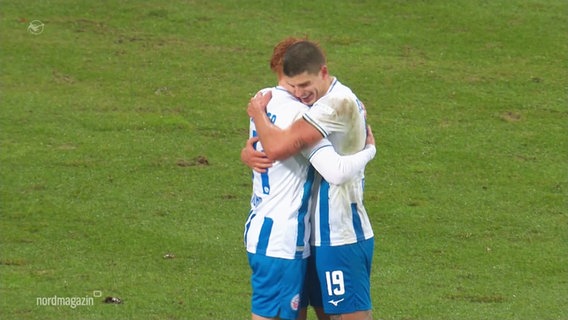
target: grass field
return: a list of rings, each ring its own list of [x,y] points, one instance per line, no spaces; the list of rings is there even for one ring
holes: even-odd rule
[[[273,45],[284,37],[307,35],[325,48],[331,72],[365,101],[378,143],[377,157],[366,169],[366,204],[377,236],[372,285],[375,319],[568,319],[568,2],[561,0],[310,1],[27,1],[3,0],[0,6],[0,110],[0,319],[249,319],[250,274],[242,241],[243,225],[249,210],[250,172],[238,159],[248,131],[246,104],[253,93],[276,82],[267,65]],[[84,297],[87,305],[44,305],[53,297]],[[36,19],[45,25],[34,34],[28,27]],[[123,304],[103,303],[107,296],[122,298]]]

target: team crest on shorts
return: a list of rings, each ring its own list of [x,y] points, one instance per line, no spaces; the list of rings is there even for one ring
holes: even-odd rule
[[[300,296],[301,295],[297,294],[292,299],[290,303],[292,310],[297,311],[299,309],[300,301]]]

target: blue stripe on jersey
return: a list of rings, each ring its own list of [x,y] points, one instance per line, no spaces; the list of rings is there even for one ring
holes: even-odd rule
[[[321,182],[320,191],[319,198],[320,196],[320,234],[321,244],[330,244],[330,238],[329,215],[329,184],[326,180],[322,178]]]
[[[267,195],[270,194],[270,186],[268,176],[268,169],[266,169],[266,172],[262,173],[261,174],[262,187],[263,193]]]
[[[359,216],[356,203],[351,203],[352,215],[353,225],[354,229],[357,239],[357,241],[361,241],[366,239],[365,238],[362,226],[361,220]]]
[[[246,242],[248,234],[249,229],[252,222],[252,221],[256,215],[257,214],[253,212],[253,210],[252,209],[249,213],[249,218],[248,216],[247,222],[245,226],[245,230],[244,235],[245,244],[246,246]]]
[[[267,195],[270,194],[270,186],[268,177],[268,173],[269,169],[265,169],[267,170],[263,173],[261,173],[261,182],[263,193]],[[252,132],[252,137],[257,137],[258,135],[255,129]],[[257,143],[256,141],[253,145],[253,148],[256,149]]]
[[[308,170],[307,179],[305,183],[304,183],[302,200],[301,201],[301,205],[298,214],[298,231],[296,245],[296,249],[295,258],[299,259],[302,258],[305,244],[304,241],[304,237],[306,226],[304,221],[306,215],[308,211],[309,200],[315,175],[315,170],[311,164]]]
[[[253,130],[252,133],[252,137],[257,137],[258,135],[256,131],[257,130]],[[256,151],[257,143],[258,145],[258,140],[256,143],[255,141],[252,145],[252,146]]]
[[[266,252],[268,245],[273,224],[273,220],[270,218],[265,217],[264,220],[259,236],[256,252],[258,254],[266,255]]]
[[[327,91],[328,93],[332,91],[335,86],[338,82],[337,78],[334,78],[331,85],[330,86],[329,90]]]

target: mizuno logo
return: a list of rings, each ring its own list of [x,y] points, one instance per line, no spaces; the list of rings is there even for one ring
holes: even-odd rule
[[[336,301],[334,300],[329,300],[328,302],[332,304],[336,307],[339,306],[337,305],[345,299],[343,298],[341,299]]]

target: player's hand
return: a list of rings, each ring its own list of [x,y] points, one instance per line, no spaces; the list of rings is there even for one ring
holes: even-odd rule
[[[372,144],[370,145],[375,145],[375,139],[372,132],[371,127],[370,125],[367,125],[367,130],[366,145]]]
[[[266,107],[272,96],[272,92],[271,91],[267,91],[264,95],[262,92],[259,92],[250,100],[247,108],[247,112],[249,116],[253,118],[258,115],[262,113],[262,114],[266,112]]]
[[[268,168],[272,167],[273,161],[268,158],[264,152],[258,151],[253,148],[253,144],[259,141],[259,137],[254,137],[249,139],[248,139],[244,147],[241,152],[241,161],[250,168],[257,172],[262,173],[266,172]]]
[[[366,118],[367,120],[367,113],[364,103],[361,101],[359,101],[363,110],[365,120]]]

